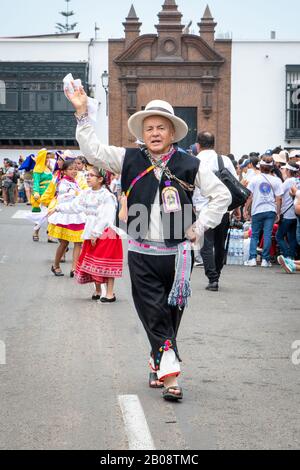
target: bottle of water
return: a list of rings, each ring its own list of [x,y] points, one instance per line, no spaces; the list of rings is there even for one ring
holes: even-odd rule
[[[240,230],[240,237],[239,241],[240,251],[239,256],[240,254],[239,263],[242,266],[244,262],[244,231],[242,230]]]
[[[235,261],[236,244],[236,233],[235,229],[232,229],[231,242],[232,242],[231,247],[231,251],[232,255],[231,264],[234,265],[236,260]]]
[[[227,261],[227,265],[232,265],[233,263],[233,229],[230,229],[230,237],[228,250]]]
[[[235,231],[235,260],[234,264],[237,265],[239,265],[239,231],[237,228]]]
[[[239,265],[240,263],[240,232],[237,228],[236,233],[236,252],[235,250],[236,258],[236,263],[234,264]]]

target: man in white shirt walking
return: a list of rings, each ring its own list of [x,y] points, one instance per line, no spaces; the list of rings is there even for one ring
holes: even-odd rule
[[[201,251],[201,255],[204,263],[205,273],[210,282],[205,289],[216,293],[219,289],[219,279],[224,265],[225,253],[225,244],[230,223],[230,215],[228,211],[223,217],[221,223],[216,227],[207,231],[204,238],[204,245]],[[197,158],[200,160],[200,166],[208,169],[215,173],[219,172],[218,155],[214,149],[215,145],[215,139],[214,135],[208,132],[198,134],[197,143],[199,153]],[[196,193],[197,203],[197,209],[201,212],[208,205],[208,199],[202,196],[200,190]],[[238,177],[232,162],[227,156],[222,156],[224,167],[228,169],[237,179]]]

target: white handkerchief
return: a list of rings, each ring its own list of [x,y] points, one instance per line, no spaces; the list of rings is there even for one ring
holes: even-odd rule
[[[75,86],[75,90],[76,89],[83,85],[80,79],[74,80],[72,74],[68,74],[63,80],[64,86],[64,91],[67,98],[66,91],[69,91],[69,93],[74,94],[74,88]],[[98,101],[96,99],[88,97],[88,113],[89,117],[93,122],[97,122],[98,105]],[[75,84],[73,88],[72,82]]]

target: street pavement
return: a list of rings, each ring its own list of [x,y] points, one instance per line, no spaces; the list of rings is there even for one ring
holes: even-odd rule
[[[69,277],[70,261],[62,267],[67,276],[56,279],[50,271],[56,245],[47,244],[45,230],[41,230],[41,243],[32,243],[32,223],[22,218],[13,219],[17,211],[27,211],[24,205],[7,208],[0,205],[0,343],[6,347],[6,364],[0,365],[0,449],[64,449],[127,450],[129,439],[119,402],[119,396],[136,395],[140,401],[156,450],[215,449],[296,449],[300,447],[300,366],[292,363],[292,344],[300,338],[299,275],[286,275],[279,267],[265,268],[225,267],[219,294],[205,291],[206,281],[202,268],[195,269],[193,275],[193,296],[184,315],[178,340],[180,353],[184,362],[181,380],[185,395],[182,403],[172,404],[163,401],[160,391],[148,389],[147,355],[150,348],[133,306],[126,262],[124,278],[116,283],[117,303],[109,306],[91,302],[92,286],[79,286]]]

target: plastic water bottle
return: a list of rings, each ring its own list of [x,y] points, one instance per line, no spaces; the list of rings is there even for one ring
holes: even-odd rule
[[[235,263],[235,258],[236,242],[236,238],[235,229],[232,229],[232,265],[236,264]]]
[[[227,265],[232,265],[233,261],[233,248],[232,250],[233,244],[233,231],[234,230],[230,229],[230,237],[228,251],[227,261]]]
[[[234,264],[239,265],[240,259],[240,232],[237,228],[236,233],[236,263]]]
[[[239,231],[237,228],[235,231],[235,260],[234,264],[237,265],[239,265]]]
[[[242,230],[240,230],[240,238],[239,242],[240,250],[239,256],[240,254],[239,263],[242,266],[244,263],[244,231]]]

